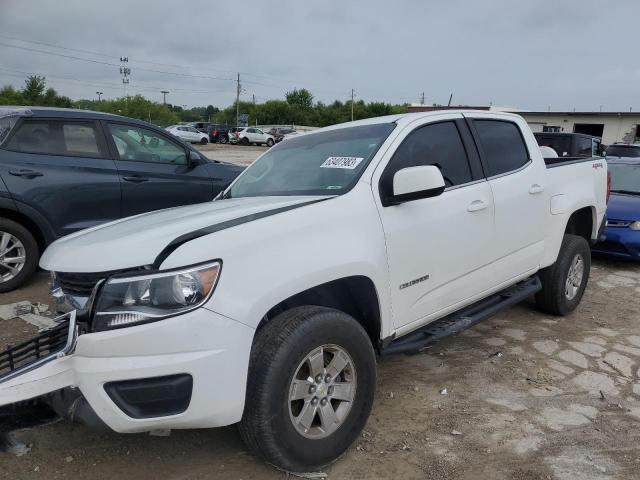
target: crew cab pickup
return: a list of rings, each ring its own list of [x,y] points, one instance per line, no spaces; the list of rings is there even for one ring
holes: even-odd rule
[[[25,346],[10,367],[11,348],[0,356],[0,406],[44,396],[63,413],[122,432],[212,427],[239,423],[240,433],[251,450],[274,465],[292,471],[309,471],[335,460],[359,436],[372,408],[376,378],[376,357],[399,352],[416,352],[534,294],[539,308],[556,316],[572,313],[583,296],[590,270],[590,243],[598,239],[607,202],[607,167],[604,159],[591,157],[547,166],[532,133],[523,118],[511,114],[468,111],[446,111],[381,117],[329,127],[279,143],[254,162],[214,202],[147,213],[69,235],[51,244],[41,258],[41,267],[52,272],[55,293],[62,305],[76,308],[61,317],[56,331],[44,331],[38,345],[49,347],[50,357],[38,358]]]

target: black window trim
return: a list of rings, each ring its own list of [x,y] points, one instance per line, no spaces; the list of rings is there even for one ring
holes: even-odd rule
[[[160,130],[149,126],[123,121],[105,120],[101,120],[103,130],[109,146],[113,160],[117,162],[132,162],[146,164],[181,166],[178,164],[171,164],[162,162],[131,160],[121,159],[109,128],[109,124],[122,125],[149,130],[164,138],[169,142],[183,149],[185,152],[187,162],[184,166],[188,165],[189,163],[190,150],[184,145],[177,142],[172,138]]]
[[[4,140],[0,148],[7,151],[30,155],[40,155],[60,157],[83,158],[87,158],[101,160],[113,160],[111,157],[108,142],[99,120],[95,119],[70,118],[66,117],[43,117],[32,116],[24,118],[20,118],[9,134]],[[96,132],[96,139],[99,152],[99,156],[68,153],[32,152],[12,149],[8,148],[9,143],[19,130],[24,123],[45,122],[54,122],[93,124]]]
[[[510,120],[487,117],[465,117],[465,120],[474,140],[476,148],[479,154],[486,179],[491,180],[517,173],[529,167],[533,162],[530,150],[519,125],[515,122]],[[492,121],[512,124],[516,127],[527,153],[528,161],[517,169],[508,171],[503,173],[491,176],[488,176],[489,171],[489,165],[480,140],[479,135],[475,127],[475,121]]]
[[[378,180],[378,193],[383,207],[387,207],[397,205],[394,203],[389,203],[388,198],[382,190],[385,177],[392,161],[396,153],[409,137],[413,133],[422,128],[442,123],[453,123],[457,130],[467,158],[467,162],[472,179],[471,181],[456,185],[446,187],[443,194],[449,191],[481,183],[487,180],[481,170],[483,166],[477,167],[480,163],[479,153],[469,137],[470,133],[466,124],[463,118],[449,118],[425,123],[418,125],[405,135],[401,142],[394,150],[390,158],[387,162]]]

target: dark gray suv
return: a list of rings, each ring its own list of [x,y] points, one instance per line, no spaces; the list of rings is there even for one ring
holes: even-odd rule
[[[210,160],[161,128],[144,122],[120,116],[89,111],[36,107],[0,107],[0,293],[12,290],[28,279],[37,267],[40,253],[56,238],[109,221],[158,209],[210,201],[242,171],[242,167]]]

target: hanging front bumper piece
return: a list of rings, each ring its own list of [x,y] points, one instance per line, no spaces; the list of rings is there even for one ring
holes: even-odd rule
[[[72,311],[54,319],[55,325],[40,332],[36,337],[14,346],[9,346],[0,352],[0,384],[15,378],[54,360],[59,359],[73,353],[78,335],[78,328],[76,322],[76,312]]]

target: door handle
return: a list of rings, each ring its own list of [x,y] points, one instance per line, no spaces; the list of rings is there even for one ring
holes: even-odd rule
[[[486,209],[488,205],[487,204],[487,203],[481,200],[475,200],[469,204],[467,208],[468,212],[474,212]]]
[[[544,187],[542,185],[536,184],[534,184],[530,186],[529,191],[530,194],[535,194],[540,193],[544,191]]]
[[[20,177],[30,179],[38,177],[43,176],[43,173],[31,170],[23,169],[21,170],[11,170],[10,169],[9,174]]]
[[[123,177],[123,180],[134,183],[140,183],[148,181],[148,178],[140,176],[141,175],[135,175],[131,176],[127,176]]]

